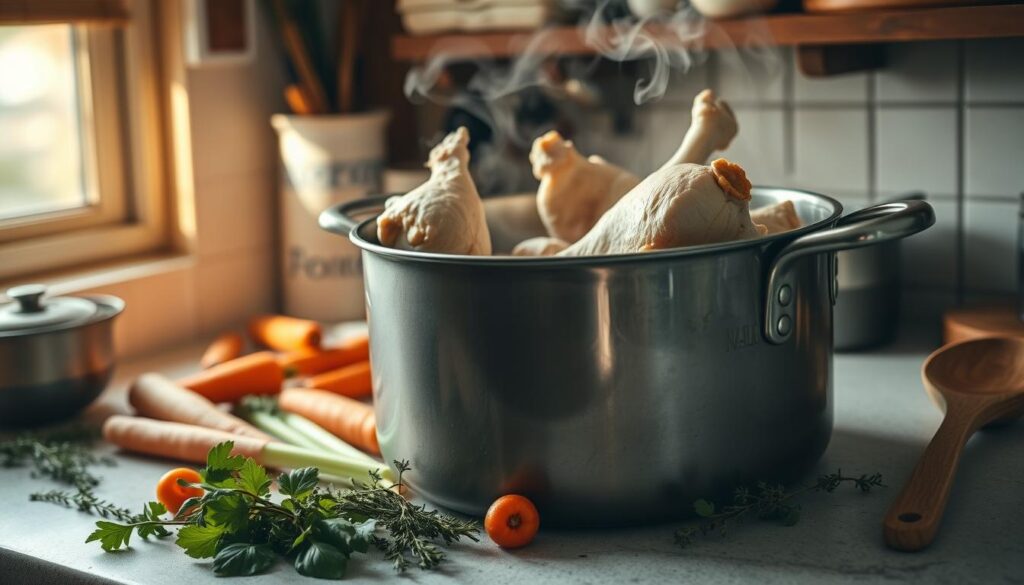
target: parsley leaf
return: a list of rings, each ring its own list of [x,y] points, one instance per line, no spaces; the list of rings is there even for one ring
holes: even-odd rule
[[[251,458],[246,458],[238,474],[238,487],[261,497],[268,495],[271,482],[270,478],[264,468]]]
[[[225,527],[226,532],[237,532],[244,531],[248,524],[249,505],[244,496],[240,494],[231,494],[214,499],[208,502],[205,507],[206,513],[204,517],[207,523]]]
[[[329,544],[315,540],[311,540],[306,548],[299,553],[295,560],[294,566],[299,573],[305,576],[324,579],[339,579],[343,578],[347,567],[348,555]]]
[[[207,466],[201,473],[204,483],[218,487],[233,488],[237,483],[232,474],[243,466],[246,457],[230,454],[234,446],[234,441],[226,441],[215,445],[207,454]]]
[[[282,474],[278,479],[281,494],[288,496],[296,500],[301,501],[308,497],[316,486],[318,482],[318,468],[307,467],[290,471],[286,474]]]
[[[161,516],[167,512],[166,508],[161,502],[151,501],[144,508],[140,517],[144,522],[136,526],[136,531],[141,538],[146,539],[151,536],[162,538],[171,534],[162,524]]]
[[[96,522],[97,529],[87,537],[86,543],[99,540],[103,549],[108,552],[115,551],[128,546],[130,537],[133,530],[132,526],[105,521]]]
[[[275,552],[268,545],[262,544],[258,545],[245,543],[233,543],[224,547],[216,553],[213,562],[213,570],[219,576],[247,576],[261,573],[272,566],[276,560]]]
[[[317,520],[314,525],[316,530],[317,538],[334,546],[344,553],[349,554],[353,552],[366,553],[369,547],[370,541],[377,524],[372,520],[357,524],[343,518],[332,518],[323,520]]]
[[[194,558],[209,558],[215,555],[217,547],[222,535],[225,531],[225,527],[218,525],[201,526],[195,525],[186,525],[179,530],[176,544],[185,550],[186,554]]]

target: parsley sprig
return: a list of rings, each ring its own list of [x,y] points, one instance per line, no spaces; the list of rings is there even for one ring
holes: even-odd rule
[[[356,482],[355,489],[344,491],[320,487],[317,468],[301,468],[279,475],[277,481],[282,499],[279,503],[270,499],[271,476],[253,459],[230,455],[234,444],[225,441],[209,451],[206,466],[200,473],[202,482],[190,485],[206,490],[202,496],[186,500],[177,515],[167,519],[162,505],[150,502],[142,514],[120,522],[100,520],[86,542],[98,541],[104,550],[115,551],[127,547],[133,534],[141,537],[170,535],[169,527],[177,528],[176,544],[189,556],[200,559],[213,558],[213,571],[220,576],[252,575],[266,571],[282,557],[290,560],[300,575],[337,580],[344,576],[350,558],[356,553],[366,553],[371,543],[381,548],[397,570],[405,570],[413,558],[422,569],[434,568],[445,558],[439,545],[449,545],[464,537],[475,540],[480,528],[473,522],[465,521],[411,503],[401,496],[402,474],[409,469],[407,462],[396,462],[400,474],[394,486],[372,472],[367,482]]]

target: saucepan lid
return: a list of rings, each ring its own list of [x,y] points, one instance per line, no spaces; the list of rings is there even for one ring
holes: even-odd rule
[[[0,336],[34,333],[77,326],[92,320],[99,310],[97,303],[89,299],[71,296],[46,298],[47,287],[39,284],[28,284],[7,289],[6,294],[13,301],[0,306]]]

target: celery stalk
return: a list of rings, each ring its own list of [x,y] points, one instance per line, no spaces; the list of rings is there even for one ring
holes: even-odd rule
[[[292,445],[309,449],[319,449],[319,445],[294,429],[285,423],[281,417],[265,412],[247,410],[242,413],[243,417],[261,430],[270,434],[287,443]]]
[[[369,481],[368,471],[374,470],[390,482],[396,478],[390,468],[379,463],[368,464],[365,460],[346,457],[282,443],[269,443],[263,448],[262,455],[264,464],[271,467],[291,469],[306,467],[317,467],[324,475],[346,478],[352,478],[364,481]]]
[[[355,447],[345,442],[332,433],[310,420],[294,413],[282,413],[282,418],[287,425],[326,450],[355,459],[365,459],[367,465],[379,465],[379,462]]]

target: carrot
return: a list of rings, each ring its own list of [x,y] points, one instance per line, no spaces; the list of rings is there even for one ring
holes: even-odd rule
[[[381,454],[375,428],[375,417],[371,406],[361,402],[323,390],[290,388],[282,391],[278,403],[282,410],[300,415],[323,427],[343,440],[364,451],[373,454]]]
[[[179,386],[160,374],[148,373],[140,376],[129,389],[129,401],[139,414],[146,417],[167,421],[186,423],[265,440],[273,440],[270,436],[241,419],[218,409],[216,405],[203,396]]]
[[[318,322],[278,315],[266,315],[251,319],[249,326],[249,333],[254,342],[268,348],[280,351],[287,351],[320,347],[322,331]]]
[[[308,378],[304,382],[305,387],[326,390],[352,398],[362,398],[372,395],[371,367],[369,360],[353,364],[322,374]]]
[[[205,369],[234,359],[242,355],[244,340],[242,336],[236,332],[227,332],[219,336],[212,341],[205,351],[200,360],[200,365]]]
[[[181,479],[189,483],[200,483],[202,479],[198,471],[190,468],[176,468],[166,473],[157,483],[156,492],[157,499],[171,514],[177,514],[184,502],[193,497],[201,497],[206,492],[201,488],[180,485],[177,480]]]
[[[341,345],[333,348],[315,349],[309,348],[292,351],[280,356],[278,360],[280,365],[284,368],[302,376],[313,376],[351,364],[369,359],[369,338],[365,334],[346,341]]]
[[[252,458],[262,465],[279,469],[296,469],[304,467],[318,467],[324,474],[342,478],[364,478],[368,469],[375,471],[391,481],[395,476],[388,467],[382,464],[368,463],[364,457],[355,458],[327,452],[310,450],[274,441],[268,441],[187,424],[120,415],[113,415],[107,419],[103,426],[103,435],[106,441],[127,451],[197,463],[205,463],[209,451],[219,444],[228,441],[233,442],[231,454]]]
[[[227,432],[174,422],[164,422],[145,418],[120,415],[113,415],[107,419],[103,426],[103,436],[106,441],[126,450],[196,463],[205,463],[208,451],[219,443],[226,441],[234,441],[233,454],[251,457],[259,461],[263,449],[269,442],[264,440],[232,434]]]
[[[247,395],[261,395],[278,393],[284,380],[284,374],[273,353],[266,351],[247,355],[218,365],[178,380],[178,384],[187,388],[214,402],[234,402]]]

